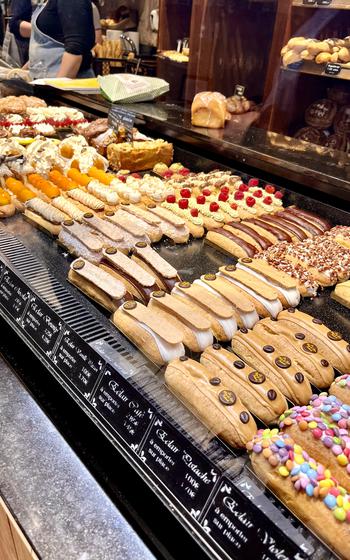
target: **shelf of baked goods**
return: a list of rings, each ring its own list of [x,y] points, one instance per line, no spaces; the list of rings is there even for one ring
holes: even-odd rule
[[[350,80],[350,63],[344,64],[334,63],[330,62],[322,64],[316,64],[315,62],[306,60],[290,65],[280,67],[285,71],[289,71],[313,75],[335,78],[345,80]]]
[[[134,145],[125,143],[121,131],[110,130],[106,119],[77,124],[74,135],[61,140],[36,138],[26,148],[14,139],[0,141],[1,168],[0,215],[6,219],[0,230],[0,313],[10,324],[138,470],[155,486],[157,493],[218,558],[231,558],[253,550],[256,558],[281,558],[281,547],[286,558],[328,557],[318,542],[294,528],[287,515],[291,511],[343,559],[349,558],[349,430],[350,325],[343,306],[349,304],[347,293],[350,270],[350,214],[228,169],[195,173],[180,163],[173,163],[173,147],[165,141],[141,138],[134,129]],[[269,500],[254,477],[240,471],[245,459],[237,459],[237,449],[248,448],[254,473],[285,503],[284,513]],[[130,414],[129,401],[141,414]],[[28,98],[25,106],[39,103]]]
[[[350,4],[349,0],[293,0],[292,4],[294,8],[295,7],[325,9],[348,10],[350,9]]]

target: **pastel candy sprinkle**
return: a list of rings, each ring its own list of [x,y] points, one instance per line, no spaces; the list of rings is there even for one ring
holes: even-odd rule
[[[278,471],[281,476],[285,477],[289,476],[289,470],[284,466],[283,466],[279,468]]]
[[[346,517],[346,513],[343,508],[336,508],[333,513],[335,518],[340,521],[345,521]]]
[[[336,456],[341,454],[342,452],[342,447],[339,445],[335,445],[332,447],[332,451],[335,456],[336,454]]]
[[[349,462],[346,456],[347,455],[341,454],[340,453],[337,457],[337,461],[339,465],[344,466],[346,466],[348,463]]]
[[[328,495],[324,498],[324,502],[329,509],[333,509],[336,505],[336,498],[330,494],[326,494]]]
[[[306,491],[307,495],[311,497],[312,495],[313,497],[314,490],[314,486],[312,484],[308,484],[306,487]]]

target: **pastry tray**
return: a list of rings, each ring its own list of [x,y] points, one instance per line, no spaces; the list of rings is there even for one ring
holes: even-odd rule
[[[0,222],[0,314],[41,360],[50,372],[110,441],[130,463],[176,517],[190,532],[211,558],[224,559],[242,557],[245,552],[255,559],[271,559],[333,558],[332,553],[287,511],[250,471],[245,453],[230,449],[214,436],[170,393],[164,383],[162,370],[152,364],[114,328],[104,310],[93,303],[66,281],[71,258],[54,240],[18,216]],[[182,279],[191,281],[203,274],[216,272],[220,266],[235,261],[201,239],[180,246],[164,241],[154,247],[177,269]],[[325,291],[313,300],[304,300],[299,308],[320,318],[333,329],[350,338],[350,313],[330,298],[330,289]],[[350,214],[295,193],[285,192],[285,205],[296,204],[330,219],[336,224],[350,225]]]

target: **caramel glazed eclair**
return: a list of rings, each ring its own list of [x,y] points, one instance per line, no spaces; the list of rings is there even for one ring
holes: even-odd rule
[[[114,312],[117,308],[128,300],[132,300],[132,296],[128,293],[124,284],[108,273],[104,270],[84,259],[80,258],[72,262],[70,268],[68,275],[68,280],[90,298],[98,303],[110,312]]]
[[[350,344],[342,338],[341,334],[328,328],[321,320],[293,308],[281,312],[278,317],[278,322],[281,326],[286,326],[289,331],[288,336],[294,338],[298,332],[305,335],[305,342],[314,343],[320,352],[331,365],[341,373],[346,373],[350,371]]]
[[[223,348],[218,344],[214,344],[210,346],[201,354],[200,361],[211,373],[214,379],[216,378],[221,381],[229,389],[238,394],[242,402],[248,409],[253,414],[266,424],[276,423],[278,418],[287,408],[287,401],[283,395],[273,382],[266,378],[264,374],[257,371],[239,359],[231,352]]]
[[[156,278],[158,286],[165,291],[170,292],[178,281],[182,281],[176,269],[172,266],[164,259],[157,252],[144,242],[137,242],[133,248],[132,256],[131,258],[139,265]]]
[[[242,328],[234,336],[232,340],[232,348],[235,353],[250,366],[263,374],[277,386],[288,399],[295,404],[306,404],[311,399],[312,393],[310,382],[290,357],[280,352],[270,344],[265,344],[265,340],[255,332]]]
[[[319,353],[318,348],[313,342],[305,341],[306,337],[303,333],[295,333],[294,337],[290,335],[290,331],[278,321],[274,321],[270,319],[263,319],[256,324],[253,329],[264,340],[266,344],[270,344],[282,353],[287,353],[288,355],[298,367],[301,372],[307,377],[312,384],[319,388],[328,388],[334,378],[334,371],[327,359]]]
[[[244,406],[234,391],[227,388],[218,377],[214,377],[211,371],[198,362],[184,356],[170,363],[165,372],[165,380],[167,385],[176,396],[207,426],[210,431],[233,447],[242,448],[254,434],[256,430],[256,425],[253,418]]]

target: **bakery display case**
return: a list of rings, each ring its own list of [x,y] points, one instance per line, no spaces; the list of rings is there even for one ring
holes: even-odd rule
[[[287,182],[275,167],[273,185],[264,167],[257,173],[250,160],[233,162],[233,144],[221,137],[215,138],[210,158],[208,145],[213,140],[190,125],[191,113],[179,108],[177,115],[168,103],[132,105],[135,111],[130,145],[125,146],[125,128],[109,128],[105,118],[110,106],[105,99],[39,87],[27,92],[40,98],[20,97],[20,84],[11,83],[21,117],[39,115],[36,126],[51,125],[53,139],[16,142],[8,137],[3,169],[0,234],[0,315],[17,344],[27,346],[33,371],[39,362],[38,374],[18,372],[45,408],[44,385],[50,385],[49,402],[56,397],[66,403],[70,424],[79,415],[73,445],[82,440],[88,449],[77,446],[112,498],[118,500],[118,493],[132,494],[132,487],[139,489],[132,505],[125,508],[158,557],[178,557],[188,549],[198,558],[239,558],[245,553],[257,559],[346,558],[347,512],[348,460],[343,448],[346,426],[319,425],[318,408],[329,405],[325,394],[337,370],[337,383],[332,385],[331,396],[346,399],[350,326],[344,281],[350,276],[348,241],[349,215],[341,203],[324,203],[321,192],[299,193],[291,165]],[[303,431],[298,412],[307,412],[310,398],[315,412],[309,430],[320,430],[319,462],[332,460],[322,452],[326,429],[336,440],[332,476],[319,464],[314,484],[311,442],[298,434]],[[125,479],[118,477],[108,458],[124,462]],[[301,482],[291,501],[283,484]],[[305,259],[309,250],[313,256],[307,269],[289,263]],[[104,474],[99,473],[100,446],[104,449]],[[58,424],[62,421],[62,405],[57,404],[54,411]],[[341,418],[347,420],[348,409],[337,404]],[[11,361],[11,351],[2,345],[2,351]],[[247,145],[240,145],[243,156],[249,156]],[[282,436],[275,427],[280,414]],[[270,476],[278,465],[277,479]],[[255,257],[263,251],[265,262]]]

